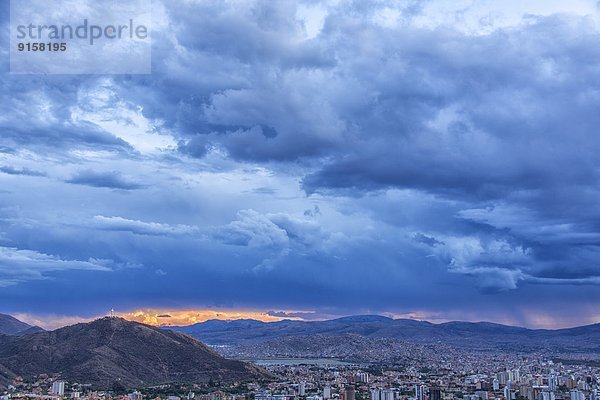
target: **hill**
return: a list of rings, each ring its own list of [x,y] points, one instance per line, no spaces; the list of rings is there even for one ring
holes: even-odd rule
[[[451,322],[438,324],[408,319],[394,319],[378,316],[356,316],[324,321],[312,321],[308,322],[286,320],[268,323],[244,320],[230,321],[209,321],[189,326],[171,328],[189,334],[212,345],[246,346],[247,344],[268,342],[273,345],[278,339],[316,335],[327,336],[358,335],[369,338],[388,338],[401,340],[407,343],[439,343],[472,350],[533,351],[543,350],[553,352],[587,352],[600,353],[600,324],[567,329],[553,330],[528,329],[485,322]],[[291,345],[291,341],[286,339],[285,344]]]
[[[194,338],[179,332],[165,330],[117,318],[103,318],[90,323],[83,323],[48,332],[35,333],[23,336],[0,336],[0,381],[8,382],[16,376],[30,376],[45,373],[60,374],[61,378],[71,382],[88,383],[108,388],[117,380],[127,387],[139,387],[178,382],[204,382],[211,380],[223,382],[270,378],[267,372],[255,366],[238,361],[225,359]]]
[[[21,321],[9,315],[0,314],[0,334],[11,335],[16,335],[33,328],[32,326]]]

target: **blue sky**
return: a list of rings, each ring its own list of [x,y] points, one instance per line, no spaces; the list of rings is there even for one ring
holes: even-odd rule
[[[597,132],[600,122],[600,9],[595,1],[192,1],[153,1],[152,75],[12,75],[8,73],[8,31],[1,30],[0,121],[0,311],[51,319],[96,316],[113,307],[125,312],[142,309],[260,310],[314,318],[361,313],[385,313],[436,320],[487,320],[530,326],[566,326],[600,322],[600,141]],[[8,25],[8,2],[2,2],[1,24]]]

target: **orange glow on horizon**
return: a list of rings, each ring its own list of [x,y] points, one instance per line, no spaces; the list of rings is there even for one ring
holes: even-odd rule
[[[248,319],[253,319],[265,322],[274,322],[286,319],[312,321],[334,319],[344,315],[322,314],[314,311],[278,310],[274,312],[265,310],[215,309],[189,309],[185,310],[163,309],[152,309],[148,308],[127,312],[119,312],[115,315],[128,320],[155,326],[184,326],[207,321],[213,319],[225,320]],[[469,313],[462,311],[451,311],[443,313],[425,310],[417,310],[407,313],[380,312],[376,314],[396,318],[407,318],[436,323],[441,323],[451,321],[469,321],[473,322],[486,321],[515,326],[521,326],[531,328],[558,329],[600,323],[600,316],[595,309],[586,310],[582,315],[573,316],[542,313],[537,310],[521,309],[519,315],[515,316],[510,313],[494,315],[492,319],[489,315],[475,312]],[[14,313],[16,318],[32,325],[36,325],[48,330],[52,330],[77,323],[89,322],[108,315],[87,316],[44,314]]]
[[[190,325],[203,322],[214,319],[223,320],[250,319],[266,322],[271,322],[280,321],[284,319],[297,319],[299,318],[286,317],[286,318],[269,315],[267,312],[242,310],[223,310],[201,309],[183,310],[148,309],[144,310],[138,310],[126,313],[120,313],[119,316],[127,320],[133,321],[155,326],[165,325],[172,326],[181,326]]]

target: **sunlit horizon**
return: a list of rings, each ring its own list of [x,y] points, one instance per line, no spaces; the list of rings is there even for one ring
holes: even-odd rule
[[[443,314],[423,311],[408,313],[397,313],[385,312],[335,315],[329,314],[322,314],[312,311],[295,311],[291,310],[279,311],[227,309],[152,309],[148,308],[121,312],[115,311],[115,316],[128,320],[154,326],[172,327],[177,326],[187,326],[212,320],[219,320],[230,321],[244,319],[250,319],[265,322],[276,322],[286,320],[304,321],[305,322],[330,320],[359,315],[378,315],[396,319],[409,319],[437,324],[456,321],[477,323],[484,322],[534,329],[561,329],[600,323],[600,314],[589,318],[581,324],[548,314],[541,315],[537,312],[524,312],[522,320],[517,320],[507,316],[494,319],[487,319],[475,314],[465,314],[461,316],[454,314],[443,315]],[[47,330],[52,330],[71,325],[93,321],[110,315],[110,310],[105,313],[92,316],[41,315],[22,313],[12,314],[17,318],[31,325],[35,325]]]

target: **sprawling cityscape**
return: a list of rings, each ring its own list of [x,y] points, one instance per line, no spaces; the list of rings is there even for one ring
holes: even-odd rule
[[[526,356],[492,356],[480,358],[450,354],[445,356],[446,363],[435,366],[411,366],[388,368],[381,366],[362,366],[323,360],[274,360],[261,364],[276,377],[272,382],[246,382],[220,386],[216,384],[165,385],[135,390],[125,394],[125,388],[114,390],[97,390],[85,384],[61,381],[55,377],[43,375],[30,379],[17,378],[0,399],[4,400],[25,398],[30,399],[119,399],[140,400],[144,399],[191,400],[324,400],[332,399],[347,400],[430,400],[452,399],[483,400],[503,399],[508,400],[597,400],[600,395],[600,366],[558,363],[532,355]]]

